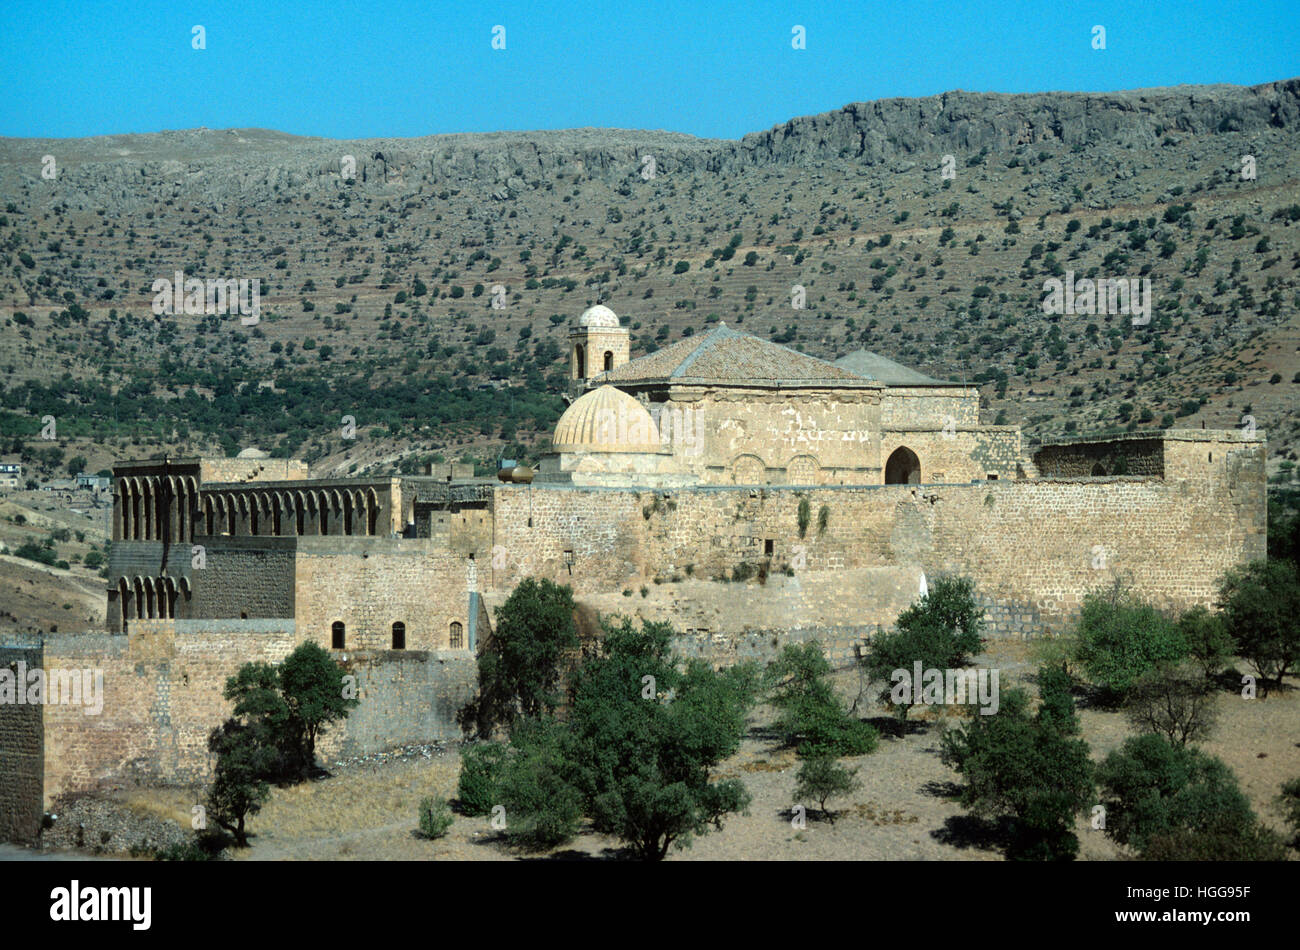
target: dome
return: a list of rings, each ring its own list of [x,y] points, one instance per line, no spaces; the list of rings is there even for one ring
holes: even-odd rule
[[[269,457],[267,453],[255,447],[249,447],[242,450],[237,454],[236,458],[241,459],[263,459]]]
[[[588,309],[582,313],[578,320],[578,327],[593,327],[616,328],[620,326],[619,318],[609,307],[598,304]]]
[[[556,453],[589,452],[656,453],[660,451],[660,436],[653,419],[645,407],[632,396],[607,384],[581,396],[563,413],[554,430],[552,446]]]

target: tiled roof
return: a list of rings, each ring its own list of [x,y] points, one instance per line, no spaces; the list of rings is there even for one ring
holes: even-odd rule
[[[599,375],[593,382],[615,384],[655,382],[773,387],[831,386],[835,387],[874,388],[877,384],[847,369],[719,324],[715,329],[699,337],[688,338]]]
[[[887,386],[910,386],[959,385],[930,377],[871,351],[859,349],[835,361],[833,365],[847,370],[859,376],[877,381]]]

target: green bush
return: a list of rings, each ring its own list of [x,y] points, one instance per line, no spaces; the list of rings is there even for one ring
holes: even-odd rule
[[[1285,820],[1295,834],[1294,844],[1300,849],[1300,777],[1283,784],[1278,800],[1283,810]]]
[[[849,769],[830,756],[818,756],[805,759],[798,772],[794,794],[796,800],[816,801],[824,817],[834,824],[834,815],[826,806],[827,800],[848,795],[860,787],[860,783],[856,780],[857,769]]]
[[[1207,679],[1214,679],[1231,659],[1236,648],[1233,639],[1229,634],[1220,615],[1212,613],[1203,606],[1198,606],[1183,613],[1178,619],[1178,628],[1188,648],[1188,654],[1196,663]]]
[[[965,665],[970,655],[978,654],[982,650],[983,612],[975,600],[973,579],[951,576],[934,579],[926,595],[899,615],[895,624],[901,630],[914,630],[934,626],[946,633],[952,642],[947,661],[938,665],[945,668],[954,668]]]
[[[454,818],[445,799],[441,798],[426,797],[421,800],[419,808],[418,831],[419,836],[431,840],[444,836],[453,823]]]
[[[778,658],[770,664],[764,674],[764,684],[770,690],[769,702],[779,711],[775,726],[787,743],[796,746],[801,757],[812,758],[867,754],[874,751],[878,743],[878,732],[868,724],[857,719],[845,710],[828,679],[831,669],[818,644],[811,642],[800,645],[787,645]]]
[[[1261,678],[1280,687],[1284,676],[1300,661],[1300,579],[1294,561],[1256,561],[1247,567],[1230,570],[1223,579],[1219,600],[1226,628],[1235,640],[1240,655],[1248,659]]]
[[[582,814],[582,798],[578,788],[577,771],[563,725],[549,718],[535,720],[520,720],[511,738],[512,749],[503,766],[500,789],[506,824],[505,833],[510,843],[530,850],[545,850],[567,842],[577,834]]]
[[[1067,711],[1061,701],[1059,680],[1050,676],[1040,689],[1048,694],[1037,718],[1029,714],[1029,696],[1023,689],[1003,691],[998,714],[973,716],[967,726],[944,734],[941,741],[941,758],[965,777],[960,802],[977,814],[990,818],[1009,818],[1010,834],[1006,857],[1015,860],[1073,860],[1078,850],[1078,839],[1073,830],[1074,816],[1093,802],[1093,773],[1087,743],[1069,735],[1077,730],[1072,705]]]
[[[1098,771],[1106,817],[1106,834],[1121,845],[1129,846],[1141,855],[1162,836],[1183,832],[1194,835],[1216,835],[1232,839],[1251,835],[1256,823],[1249,803],[1226,764],[1196,749],[1175,744],[1160,735],[1149,734],[1129,739],[1101,763]]]
[[[489,815],[493,806],[500,803],[500,785],[502,772],[508,753],[508,747],[498,742],[481,742],[463,749],[457,795],[458,805],[465,814],[472,816]]]
[[[1187,655],[1188,647],[1176,623],[1117,584],[1109,590],[1092,592],[1086,595],[1078,624],[1078,660],[1090,681],[1101,688],[1110,701],[1120,701],[1137,680],[1163,662],[1177,661]]]

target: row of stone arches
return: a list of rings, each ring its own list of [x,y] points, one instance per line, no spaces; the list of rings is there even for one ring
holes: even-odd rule
[[[253,536],[360,535],[378,535],[381,506],[375,489],[302,489],[298,490],[205,493],[197,532],[209,535]]]
[[[119,578],[117,591],[123,631],[131,619],[173,619],[177,617],[177,606],[188,604],[193,594],[188,578],[158,577],[148,577],[137,576],[131,581],[125,577]]]
[[[331,648],[337,650],[347,649],[347,633],[346,624],[339,619],[331,624]],[[402,621],[395,621],[390,626],[391,649],[398,650],[406,648],[407,638],[407,631],[406,624]],[[449,624],[448,637],[448,644],[450,649],[464,649],[464,627],[460,621],[453,621]]]
[[[189,539],[193,533],[192,514],[197,508],[200,491],[196,478],[183,476],[131,476],[118,479],[115,503],[115,536],[125,540],[148,540],[176,542]]]

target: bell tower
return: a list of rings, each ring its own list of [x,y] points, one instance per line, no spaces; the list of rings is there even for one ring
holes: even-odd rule
[[[571,364],[570,375],[571,390],[581,391],[587,387],[587,382],[598,375],[627,363],[630,358],[630,332],[621,326],[618,317],[610,308],[598,304],[585,311],[569,330]]]

